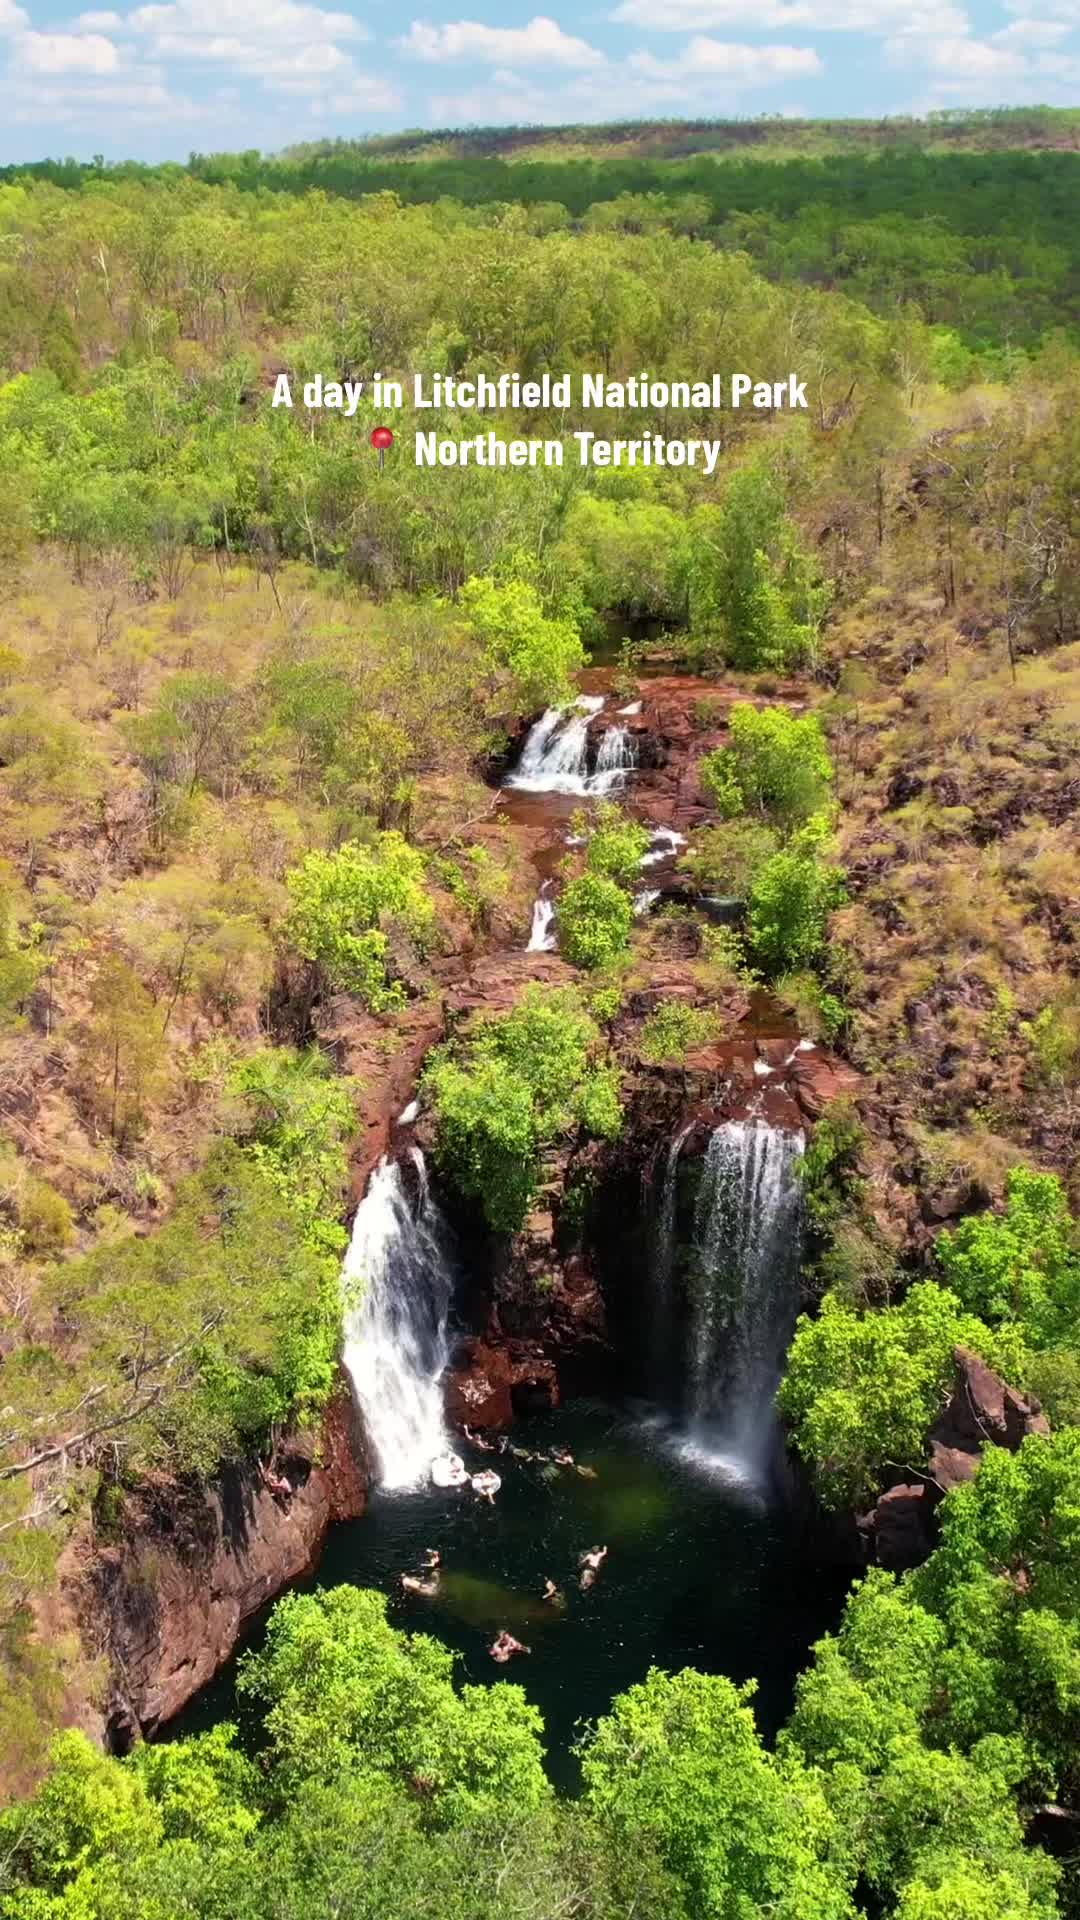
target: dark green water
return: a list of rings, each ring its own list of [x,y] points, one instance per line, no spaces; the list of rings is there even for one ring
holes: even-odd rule
[[[614,1695],[643,1677],[652,1664],[674,1671],[686,1665],[760,1682],[756,1708],[762,1732],[771,1737],[790,1709],[795,1676],[806,1663],[809,1646],[837,1620],[850,1572],[805,1508],[774,1491],[768,1499],[681,1456],[665,1429],[628,1409],[580,1402],[516,1427],[513,1444],[539,1452],[557,1445],[596,1470],[595,1481],[541,1464],[469,1454],[471,1470],[493,1463],[504,1480],[494,1509],[465,1491],[375,1495],[363,1520],[334,1530],[311,1586],[345,1583],[376,1587],[393,1596],[389,1618],[402,1629],[428,1631],[460,1652],[460,1677],[480,1683],[507,1678],[522,1684],[546,1718],[550,1774],[564,1788],[578,1785],[571,1746],[580,1723],[605,1713]],[[229,1668],[168,1731],[194,1732],[238,1712]],[[434,1600],[402,1595],[397,1583],[402,1571],[416,1571],[426,1547],[439,1547],[445,1563],[440,1592]],[[577,1588],[577,1555],[596,1542],[610,1550],[597,1585],[585,1595]],[[531,1653],[499,1667],[486,1651],[501,1626],[531,1647]],[[548,1575],[566,1590],[565,1611],[543,1604],[539,1594]]]

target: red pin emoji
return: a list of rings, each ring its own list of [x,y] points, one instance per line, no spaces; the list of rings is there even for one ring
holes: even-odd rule
[[[384,425],[374,427],[370,435],[370,444],[378,451],[380,472],[383,469],[386,451],[392,446],[394,438],[393,431]]]

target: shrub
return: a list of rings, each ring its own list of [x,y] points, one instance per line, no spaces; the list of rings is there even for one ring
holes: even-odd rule
[[[996,1325],[1011,1320],[1019,1324],[1029,1345],[1040,1348],[1067,1344],[1077,1338],[1080,1321],[1080,1245],[1059,1177],[1018,1166],[1008,1176],[1005,1215],[983,1214],[968,1218],[937,1236],[936,1254],[948,1284],[969,1309]]]
[[[424,886],[424,857],[396,832],[385,832],[369,848],[349,841],[332,853],[313,852],[285,877],[291,905],[286,935],[301,954],[316,964],[331,987],[355,992],[375,1012],[389,1011],[405,1003],[401,983],[391,979],[389,928],[400,925],[419,953],[425,950],[434,933],[434,905]]]
[[[706,756],[701,763],[701,780],[722,813],[729,818],[754,810],[774,819],[786,832],[795,829],[828,804],[834,775],[820,721],[812,714],[796,716],[784,707],[759,709],[744,703],[733,708],[730,719],[730,743]]]
[[[718,1030],[717,1016],[709,1010],[697,1008],[682,1002],[667,1002],[654,1010],[643,1026],[639,1047],[640,1057],[649,1064],[683,1061],[688,1054],[715,1038]]]
[[[589,970],[609,964],[628,946],[633,917],[633,906],[629,895],[614,881],[601,874],[585,872],[565,888],[559,900],[558,919],[560,947],[570,963]]]
[[[572,825],[574,834],[587,836],[586,864],[589,872],[606,878],[631,891],[639,882],[641,860],[651,844],[648,829],[610,802],[603,802],[592,819],[582,811],[574,815]]]
[[[749,942],[754,957],[769,976],[808,965],[816,959],[824,946],[828,913],[844,899],[843,870],[820,861],[816,847],[806,845],[802,836],[799,842],[770,857],[760,869],[752,885],[748,917]]]
[[[533,988],[510,1014],[477,1022],[461,1041],[436,1053],[423,1078],[433,1098],[438,1124],[438,1157],[462,1193],[479,1201],[493,1230],[512,1233],[522,1224],[538,1180],[538,1155],[543,1145],[579,1126],[599,1137],[616,1137],[623,1119],[616,1071],[601,1060],[601,1032],[574,995]]]

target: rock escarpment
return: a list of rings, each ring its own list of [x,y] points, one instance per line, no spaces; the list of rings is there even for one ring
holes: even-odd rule
[[[86,1566],[69,1575],[70,1596],[87,1644],[107,1661],[106,1736],[119,1751],[173,1717],[231,1656],[248,1620],[315,1562],[329,1527],[336,1521],[358,1518],[365,1508],[368,1482],[362,1444],[348,1399],[340,1392],[331,1404],[321,1431],[290,1433],[278,1447],[269,1478],[251,1463],[228,1468],[204,1488],[149,1477],[128,1497],[116,1539],[97,1546]]]
[[[928,1436],[927,1471],[916,1479],[900,1479],[883,1493],[872,1510],[860,1523],[869,1550],[878,1563],[897,1571],[920,1564],[932,1550],[936,1535],[935,1512],[948,1491],[976,1475],[984,1446],[995,1445],[1015,1452],[1029,1434],[1048,1434],[1051,1428],[1038,1403],[1006,1384],[977,1354],[961,1346],[955,1350],[956,1378],[954,1388]]]

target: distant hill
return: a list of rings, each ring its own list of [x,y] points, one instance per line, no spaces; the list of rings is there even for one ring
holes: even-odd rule
[[[319,141],[290,146],[285,157],[307,161],[352,151],[358,157],[424,161],[481,156],[508,159],[683,159],[702,154],[744,157],[751,149],[757,157],[876,152],[913,147],[926,151],[988,151],[1053,148],[1080,151],[1080,109],[1037,107],[953,110],[919,118],[904,116],[875,119],[797,119],[778,116],[738,119],[616,121],[599,125],[471,127],[466,129],[410,130],[358,140]]]

